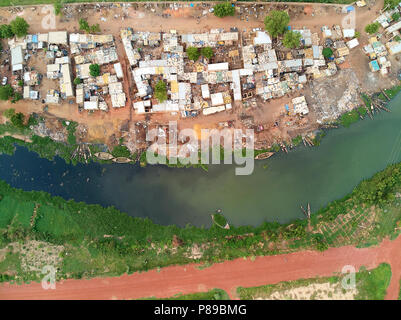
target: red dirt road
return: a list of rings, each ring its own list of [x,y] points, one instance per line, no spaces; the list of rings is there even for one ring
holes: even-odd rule
[[[401,235],[395,241],[384,240],[378,247],[358,249],[351,246],[329,249],[324,252],[306,251],[274,256],[258,257],[253,261],[240,259],[217,264],[199,271],[195,264],[162,268],[159,272],[155,270],[112,278],[97,278],[89,280],[69,280],[58,282],[55,290],[44,290],[38,282],[27,285],[16,285],[4,284],[0,286],[0,299],[131,299],[154,296],[159,297],[168,297],[178,293],[190,293],[209,290],[213,288],[220,288],[226,290],[235,299],[235,289],[239,286],[256,286],[319,276],[330,276],[336,272],[340,272],[345,265],[351,265],[358,269],[362,266],[369,268],[377,267],[382,261],[391,264],[392,277],[387,294],[386,299],[397,299],[399,290],[399,282],[401,275]]]

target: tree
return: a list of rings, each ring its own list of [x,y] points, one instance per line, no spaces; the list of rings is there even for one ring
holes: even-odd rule
[[[399,12],[396,12],[392,14],[392,18],[394,21],[398,21],[400,18],[401,17]]]
[[[82,83],[80,82],[82,82],[80,78],[78,78],[78,77],[74,79],[74,84],[77,85]]]
[[[359,38],[360,36],[360,32],[356,31],[355,32],[355,38]]]
[[[19,112],[13,115],[10,120],[12,124],[16,127],[20,128],[24,128],[25,127],[24,122],[25,118],[24,114]]]
[[[29,24],[23,18],[19,17],[17,17],[13,21],[12,20],[10,24],[12,32],[18,37],[22,37],[27,35],[29,27]]]
[[[88,32],[89,32],[90,28],[89,24],[88,23],[85,19],[81,18],[79,21],[79,26],[80,30],[82,30]]]
[[[210,47],[205,47],[201,49],[201,55],[208,59],[211,59],[209,58],[213,57],[214,53],[212,48]]]
[[[166,84],[164,81],[160,80],[161,81],[158,81],[155,87],[155,96],[158,100],[161,103],[166,100],[167,100],[167,89]]]
[[[399,3],[399,0],[384,0],[384,7],[382,7],[386,10],[391,10],[397,7]]]
[[[8,100],[13,94],[13,89],[10,85],[6,85],[4,86],[0,86],[0,100]]]
[[[93,33],[99,32],[101,31],[100,28],[99,24],[95,24],[95,25],[90,26],[90,32]]]
[[[378,32],[380,25],[378,22],[374,22],[376,23],[368,24],[365,28],[365,32],[369,34],[374,34]]]
[[[333,50],[331,48],[327,47],[325,48],[324,48],[322,52],[323,56],[327,59],[331,57],[333,54]]]
[[[194,47],[188,47],[186,50],[187,55],[190,60],[197,61],[200,55],[198,48]]]
[[[290,48],[295,48],[299,46],[300,44],[301,35],[299,32],[287,31],[284,35],[283,44],[285,47]]]
[[[97,64],[91,64],[89,67],[90,74],[92,77],[96,77],[100,75],[100,66]]]
[[[11,101],[11,103],[14,103],[22,99],[23,99],[23,98],[22,94],[18,92],[14,92],[13,97]]]
[[[213,9],[214,9],[214,15],[221,18],[223,17],[230,16],[234,16],[235,14],[235,9],[231,3],[229,2],[223,2],[225,3],[220,3],[215,5]]]
[[[0,38],[5,39],[11,38],[15,35],[14,34],[12,30],[10,25],[4,24],[0,26]]]
[[[273,10],[270,14],[270,15],[266,17],[264,21],[265,25],[265,28],[269,33],[272,37],[276,37],[281,34],[284,34],[287,28],[288,24],[290,20],[289,15],[284,11]]]
[[[19,86],[22,87],[24,86],[24,81],[23,80],[19,80],[18,83]]]

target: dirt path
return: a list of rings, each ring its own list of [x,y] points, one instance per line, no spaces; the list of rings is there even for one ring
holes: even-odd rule
[[[399,282],[401,275],[401,255],[399,254],[401,246],[401,236],[393,241],[385,240],[378,247],[360,249],[350,246],[330,249],[324,252],[306,251],[283,255],[259,257],[252,261],[248,259],[238,259],[217,264],[201,270],[194,264],[164,268],[159,271],[154,270],[147,272],[113,278],[99,278],[88,280],[68,280],[57,283],[57,290],[43,290],[39,282],[26,285],[16,285],[4,284],[0,286],[0,299],[131,299],[154,296],[159,297],[168,297],[178,293],[185,294],[219,288],[226,290],[232,298],[236,298],[235,291],[238,286],[256,286],[319,276],[330,276],[334,273],[340,272],[345,265],[351,265],[358,269],[362,266],[369,268],[377,267],[381,262],[388,262],[391,266],[393,276],[385,299],[397,299],[399,290]]]

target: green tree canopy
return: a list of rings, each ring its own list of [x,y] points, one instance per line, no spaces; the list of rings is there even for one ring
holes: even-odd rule
[[[4,116],[9,119],[15,114],[15,109],[11,108],[9,109],[5,109],[7,110],[3,111],[3,116]]]
[[[208,59],[211,59],[209,58],[213,57],[214,53],[212,48],[210,47],[205,47],[201,49],[201,55]]]
[[[0,26],[0,38],[5,39],[11,38],[15,35],[14,34],[12,30],[10,25],[4,24]]]
[[[325,48],[324,48],[322,52],[323,56],[327,59],[331,57],[333,54],[333,50],[331,48],[327,47]]]
[[[54,6],[55,14],[57,15],[61,14],[61,10],[63,9],[63,3],[62,5],[63,1],[61,0],[56,0],[55,4],[54,2]]]
[[[13,94],[13,89],[10,85],[6,85],[4,86],[0,86],[0,99],[3,100],[8,100]]]
[[[384,0],[384,4],[383,8],[386,10],[390,10],[396,8],[398,5],[400,1],[398,0]]]
[[[369,24],[365,27],[365,32],[369,34],[374,34],[378,32],[380,25],[378,22],[373,22],[375,23]]]
[[[186,50],[187,55],[190,60],[197,61],[200,56],[199,49],[195,47],[188,47]]]
[[[294,48],[299,47],[300,43],[301,35],[299,32],[289,31],[287,31],[284,35],[283,44],[285,47],[290,48]]]
[[[10,24],[12,32],[18,37],[22,37],[27,35],[29,27],[29,24],[23,18],[19,17],[17,17],[13,21],[12,20]]]
[[[90,27],[88,23],[85,19],[81,18],[79,21],[79,29],[84,31],[88,32],[90,31]]]
[[[226,2],[222,3],[219,3],[214,6],[214,15],[221,18],[227,16],[234,16],[235,14],[235,9],[230,2]]]
[[[89,67],[90,74],[92,77],[96,77],[100,75],[100,66],[97,64],[91,64]]]
[[[265,27],[269,34],[274,38],[281,34],[284,34],[287,28],[290,18],[286,11],[284,11],[272,10],[269,16],[265,17],[264,24],[265,22]]]
[[[10,120],[12,124],[16,127],[20,128],[24,128],[25,127],[24,122],[25,118],[24,114],[19,112],[20,113],[15,113],[11,118]]]
[[[167,87],[165,82],[161,80],[159,81],[158,81],[155,87],[155,96],[158,100],[160,103],[166,100],[167,100]]]
[[[398,21],[400,18],[400,13],[398,12],[396,12],[392,14],[392,18],[394,21]]]

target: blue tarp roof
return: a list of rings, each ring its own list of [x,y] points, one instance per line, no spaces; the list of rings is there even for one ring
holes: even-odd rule
[[[374,60],[370,62],[373,68],[373,69],[377,71],[378,70],[380,70],[379,64],[378,64],[377,60]]]
[[[354,7],[353,6],[349,6],[345,9],[347,9],[347,13],[352,12],[350,11],[354,11]]]

